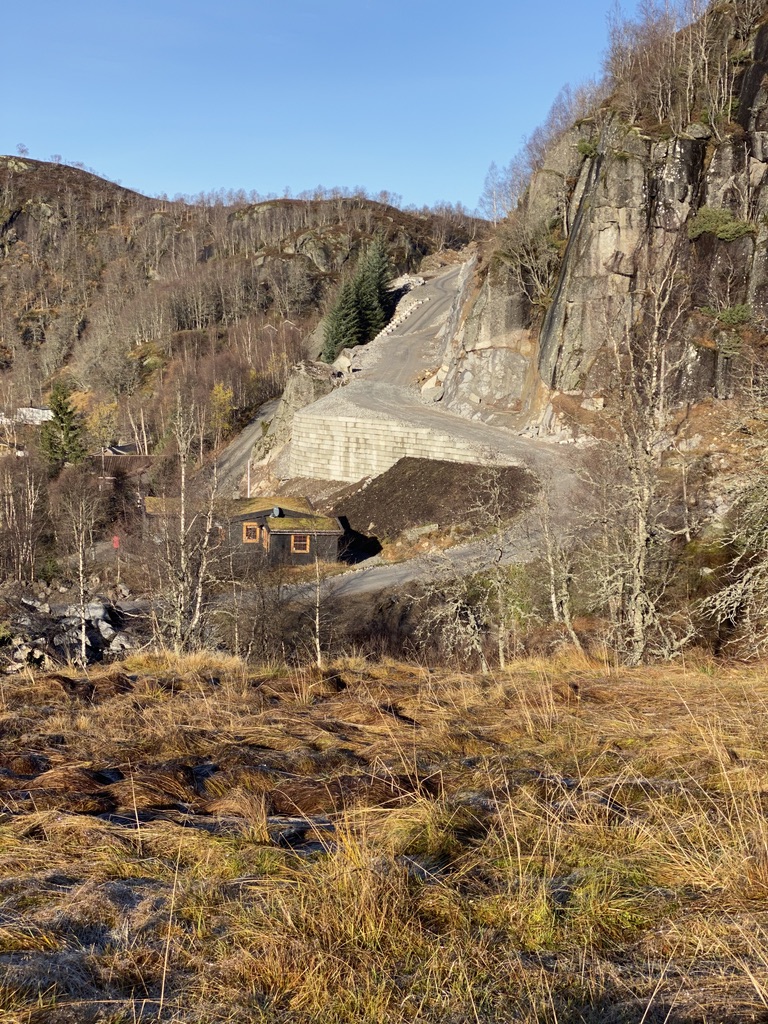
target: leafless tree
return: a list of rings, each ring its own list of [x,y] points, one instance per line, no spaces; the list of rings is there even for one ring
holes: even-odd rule
[[[689,305],[689,295],[679,256],[657,255],[647,275],[648,286],[637,319],[620,335],[613,334],[615,369],[615,404],[605,425],[610,437],[604,445],[604,461],[596,474],[605,488],[595,524],[599,541],[593,546],[593,586],[610,612],[614,642],[627,663],[635,665],[652,656],[673,657],[693,636],[693,626],[666,605],[667,590],[675,577],[673,539],[691,533],[690,519],[679,494],[671,493],[662,473],[664,456],[672,447],[674,431],[673,385],[684,362],[685,350],[677,341],[679,325]]]
[[[8,456],[0,464],[0,547],[7,561],[8,568],[17,581],[34,581],[35,575],[37,548],[44,526],[43,516],[45,493],[42,476],[29,457],[15,458]]]
[[[188,402],[179,390],[171,429],[173,456],[176,472],[177,493],[165,495],[157,521],[155,540],[159,556],[150,568],[154,582],[155,598],[154,602],[157,631],[160,639],[169,643],[176,652],[195,647],[199,643],[209,591],[215,575],[214,570],[220,537],[217,521],[217,484],[215,471],[205,480],[199,476],[192,484],[192,476],[200,450],[200,420],[196,406]]]
[[[499,168],[496,163],[492,162],[487,173],[479,202],[479,209],[495,226],[513,211],[514,211],[528,184],[530,172],[526,166],[524,156],[521,154],[511,160],[507,166]]]
[[[573,591],[576,580],[578,553],[578,541],[571,533],[555,526],[553,522],[551,499],[551,481],[545,481],[538,503],[538,511],[542,532],[544,559],[547,567],[549,596],[553,622],[563,627],[576,650],[583,651],[582,644],[574,626],[573,617]]]
[[[80,469],[71,468],[63,471],[52,493],[51,501],[54,508],[53,520],[57,536],[66,551],[75,558],[78,593],[78,613],[80,621],[80,658],[83,665],[87,662],[87,567],[88,556],[93,550],[95,533],[106,510],[106,500],[95,479]]]
[[[502,227],[498,235],[498,256],[510,269],[520,289],[534,306],[546,307],[550,301],[561,263],[561,252],[547,224],[535,220],[529,212],[523,209],[516,211]]]
[[[729,8],[702,0],[642,0],[634,17],[626,18],[617,3],[609,19],[609,45],[604,64],[607,78],[613,90],[613,98],[631,123],[645,116],[660,125],[667,123],[676,131],[680,131],[704,109],[713,132],[720,137],[723,125],[731,120],[736,68],[731,37],[734,30],[743,36],[753,24],[763,5],[755,0],[738,0],[729,6],[734,22],[728,19]]]
[[[702,604],[703,613],[716,622],[724,649],[737,652],[740,657],[763,657],[768,649],[768,374],[763,353],[758,350],[742,356],[743,368],[732,407],[733,417],[730,434],[737,446],[735,461],[722,483],[730,505],[725,521],[722,542],[723,550],[728,556],[725,566],[717,572],[718,587]]]
[[[467,578],[457,574],[453,566],[447,565],[437,572],[419,597],[420,611],[416,637],[423,648],[437,648],[444,657],[466,660],[478,659],[482,672],[487,672],[489,667],[485,651],[485,642],[489,632],[489,624],[482,594],[473,594]]]

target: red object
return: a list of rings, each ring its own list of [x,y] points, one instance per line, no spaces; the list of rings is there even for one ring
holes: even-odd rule
[[[119,536],[115,535],[112,539],[112,545],[115,550],[119,549],[120,545],[120,541]]]

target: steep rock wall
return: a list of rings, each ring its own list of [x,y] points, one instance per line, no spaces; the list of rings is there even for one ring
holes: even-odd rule
[[[478,271],[475,290],[443,352],[443,400],[446,407],[464,415],[544,434],[578,429],[580,408],[588,414],[607,400],[616,364],[615,350],[661,291],[671,271],[686,304],[671,341],[677,372],[674,397],[681,402],[728,394],[727,373],[738,360],[739,336],[717,313],[748,305],[751,326],[761,332],[768,317],[768,187],[768,31],[765,27],[754,38],[753,60],[742,81],[739,108],[741,121],[728,138],[716,140],[704,124],[692,124],[676,138],[652,138],[607,112],[562,136],[533,180],[520,213],[531,222],[545,226],[564,251],[555,282],[545,302],[534,302],[505,257],[503,227],[494,250]],[[688,228],[702,206],[727,211],[733,221],[748,225],[745,234],[730,241],[708,231],[690,240]]]

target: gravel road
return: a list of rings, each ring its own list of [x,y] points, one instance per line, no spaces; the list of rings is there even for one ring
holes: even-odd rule
[[[418,377],[427,369],[437,367],[440,345],[438,333],[447,316],[456,294],[461,266],[443,271],[424,284],[408,293],[404,303],[418,303],[406,319],[387,336],[381,336],[368,345],[356,349],[352,364],[352,383],[356,386],[364,382],[386,383],[415,390]]]
[[[222,452],[217,459],[218,487],[221,495],[228,498],[238,496],[238,488],[246,472],[248,463],[254,444],[262,435],[262,424],[271,420],[275,413],[279,400],[275,399],[264,404],[259,410],[258,414]]]

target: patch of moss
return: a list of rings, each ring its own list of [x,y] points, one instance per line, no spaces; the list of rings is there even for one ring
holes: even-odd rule
[[[589,140],[583,139],[578,141],[577,148],[580,155],[587,158],[594,158],[597,154],[597,144]]]
[[[745,236],[755,234],[756,227],[753,223],[735,218],[730,211],[722,207],[718,208],[703,206],[688,224],[688,238],[695,241],[704,233],[714,234],[718,239],[729,242]]]

